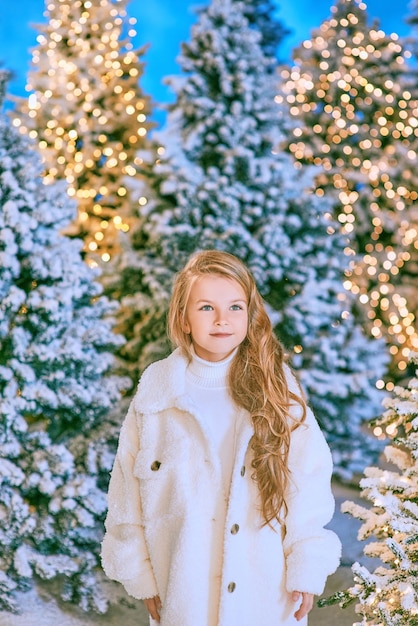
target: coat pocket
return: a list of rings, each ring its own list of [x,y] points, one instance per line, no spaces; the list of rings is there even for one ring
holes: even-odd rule
[[[134,468],[134,474],[138,478],[142,509],[142,512],[144,520],[155,520],[165,516],[170,516],[177,513],[181,503],[179,497],[179,484],[180,478],[178,473],[176,467],[162,456],[158,457],[145,453],[139,453],[135,461]]]

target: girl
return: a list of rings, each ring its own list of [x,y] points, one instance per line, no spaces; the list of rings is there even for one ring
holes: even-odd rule
[[[144,601],[153,623],[169,626],[279,626],[306,625],[314,594],[322,593],[327,576],[338,568],[341,544],[333,532],[324,528],[333,515],[334,503],[330,485],[332,466],[329,448],[288,366],[284,362],[283,348],[276,339],[253,278],[241,261],[228,253],[210,250],[195,254],[176,278],[168,318],[169,335],[178,348],[167,358],[151,365],[144,373],[120,433],[119,445],[109,487],[106,531],[102,547],[102,561],[106,575],[122,583],[129,595]]]

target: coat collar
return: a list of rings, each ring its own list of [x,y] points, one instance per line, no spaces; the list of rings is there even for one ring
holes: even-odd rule
[[[177,348],[166,358],[151,364],[144,372],[140,380],[134,401],[136,409],[140,412],[154,413],[174,407],[183,408],[184,403],[188,404],[185,395],[185,389],[186,369],[189,362],[188,357],[181,348]]]
[[[185,390],[186,370],[190,359],[181,348],[177,348],[165,359],[153,363],[143,372],[134,400],[135,409],[140,413],[156,413],[173,407],[185,410],[194,414],[193,406]],[[238,408],[241,417],[238,421],[237,443],[239,448],[246,445],[254,432],[247,410]]]

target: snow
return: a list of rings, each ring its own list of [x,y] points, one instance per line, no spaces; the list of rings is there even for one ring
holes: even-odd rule
[[[100,615],[92,613],[85,613],[76,606],[60,603],[50,594],[51,586],[37,590],[32,590],[27,593],[19,594],[18,602],[21,613],[16,614],[0,612],[0,626],[95,626],[99,624],[103,626],[148,626],[148,621],[143,603],[130,598],[122,593],[118,592],[121,598],[121,604],[112,606],[106,615]]]

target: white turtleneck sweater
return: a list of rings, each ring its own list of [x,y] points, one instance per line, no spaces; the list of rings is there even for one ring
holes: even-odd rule
[[[212,533],[204,538],[211,544],[211,555],[209,579],[211,601],[208,607],[207,626],[216,626],[218,622],[218,610],[220,598],[220,592],[223,552],[223,533],[230,489],[235,452],[236,421],[238,412],[237,408],[229,394],[227,377],[230,365],[237,351],[235,351],[223,361],[212,362],[201,359],[192,350],[192,359],[186,371],[186,390],[194,405],[205,432],[209,438],[215,452],[219,456],[223,486],[223,498],[220,493],[217,511],[213,520]]]
[[[186,372],[186,389],[188,394],[192,399],[203,422],[205,430],[210,438],[214,449],[219,454],[225,495],[228,499],[235,451],[235,436],[237,412],[237,408],[229,394],[227,378],[230,365],[236,353],[236,350],[223,361],[215,362],[203,360],[194,353]]]

